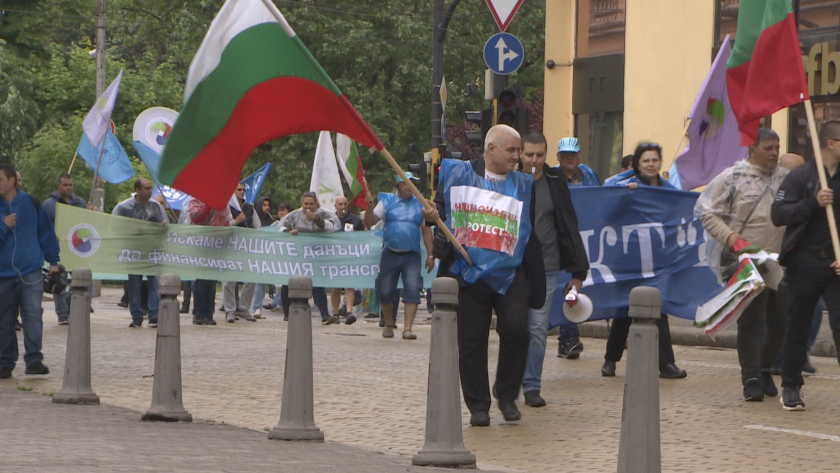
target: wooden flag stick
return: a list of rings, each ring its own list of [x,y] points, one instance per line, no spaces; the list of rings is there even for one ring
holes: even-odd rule
[[[823,162],[811,101],[805,99],[805,108],[812,141],[820,183],[822,189],[829,189]],[[838,237],[837,227],[833,210],[833,205],[830,204],[825,207],[827,214],[829,229],[836,261],[840,260],[840,240]]]
[[[72,160],[69,168],[67,173],[70,174],[74,165],[76,159],[78,155],[78,152],[76,151]]]
[[[411,181],[396,161],[391,155],[388,150],[383,148],[380,152],[383,154],[388,162],[394,170],[410,188],[415,197],[421,202],[425,209],[430,210],[435,208],[421,193]],[[473,262],[466,251],[443,222],[439,216],[436,221],[439,228],[443,231],[447,238],[454,246],[468,264],[472,266]]]

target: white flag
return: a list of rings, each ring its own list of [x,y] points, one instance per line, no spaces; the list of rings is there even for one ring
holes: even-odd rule
[[[105,136],[110,124],[111,118],[123,73],[122,68],[119,75],[109,86],[97,100],[84,120],[82,126],[85,134],[92,145],[96,147]]]
[[[351,174],[346,165],[351,153],[352,140],[348,136],[338,133],[336,136],[336,152],[340,169],[349,187],[352,188],[355,178],[355,176]]]
[[[310,191],[316,192],[321,207],[332,212],[335,212],[334,202],[337,197],[344,195],[339,174],[335,153],[329,131],[322,131],[319,138],[313,167],[313,171],[310,186]]]

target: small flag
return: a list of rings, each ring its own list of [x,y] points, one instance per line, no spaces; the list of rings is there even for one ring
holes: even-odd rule
[[[322,131],[317,146],[310,186],[310,191],[316,192],[321,207],[330,211],[335,212],[334,204],[337,197],[344,195],[340,179],[335,153],[329,131]]]
[[[121,183],[130,179],[135,175],[135,171],[126,152],[116,137],[107,129],[106,139],[98,147],[94,147],[88,139],[87,135],[83,134],[77,149],[78,155],[83,158],[92,169],[96,170],[98,166],[100,176],[106,181],[113,184]],[[100,161],[100,151],[104,145],[104,151],[101,152],[101,164]]]
[[[118,76],[109,86],[98,99],[87,115],[83,122],[82,127],[87,138],[96,147],[106,135],[109,127],[123,72],[122,69]]]
[[[360,156],[355,143],[348,136],[341,134],[337,134],[336,141],[336,151],[339,161],[340,168],[350,188],[351,193],[350,204],[363,209],[367,209],[367,204],[365,198],[368,191],[369,191],[365,175]]]
[[[253,204],[256,200],[263,184],[272,165],[271,163],[267,163],[253,174],[247,177],[242,180],[246,190],[245,199],[246,202]]]

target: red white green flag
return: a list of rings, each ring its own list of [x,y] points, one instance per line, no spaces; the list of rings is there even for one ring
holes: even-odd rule
[[[760,119],[781,109],[809,99],[807,82],[802,61],[796,25],[790,0],[741,0],[739,9],[735,43],[727,67],[727,87],[731,105],[737,118],[742,136],[742,146],[755,143]]]
[[[369,190],[367,184],[364,171],[359,153],[355,144],[352,139],[345,135],[341,134],[337,134],[336,143],[336,149],[339,165],[347,183],[350,186],[351,196],[349,200],[350,204],[363,209],[367,209],[367,204],[365,200],[365,196]]]
[[[161,160],[160,180],[205,202],[214,208],[223,209],[239,180],[243,165],[254,148],[268,141],[292,134],[324,130],[339,132],[372,149],[381,150],[384,146],[303,44],[281,14],[270,0],[227,0],[213,21],[190,67],[185,90],[185,103],[171,132]]]

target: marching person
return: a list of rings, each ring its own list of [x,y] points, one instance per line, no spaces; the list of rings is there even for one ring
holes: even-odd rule
[[[236,287],[238,283],[234,281],[224,281],[222,285],[223,293],[223,302],[227,323],[234,323],[237,319],[237,313],[248,321],[255,322],[256,320],[252,313],[252,309],[256,283],[244,283],[238,301],[236,297]],[[241,210],[231,208],[232,226],[257,229],[261,228],[261,222],[258,214],[255,210],[254,206],[245,200],[245,186],[241,181],[236,188],[235,195]]]
[[[256,205],[252,206],[260,222],[260,228],[269,227],[273,224],[274,219],[271,213],[271,201],[269,197],[261,197],[256,200]],[[263,304],[265,297],[266,284],[259,283],[255,285],[253,297],[250,313],[256,319],[262,319],[262,312]]]
[[[456,278],[460,287],[457,311],[459,366],[463,396],[471,415],[471,426],[488,426],[490,422],[491,391],[488,376],[488,339],[493,310],[497,316],[496,330],[499,335],[498,366],[492,392],[506,421],[517,421],[522,417],[515,403],[523,380],[529,345],[528,308],[541,308],[545,301],[545,272],[539,240],[531,229],[534,211],[533,178],[513,170],[519,165],[520,137],[517,131],[506,125],[497,125],[489,129],[485,139],[484,156],[471,162],[444,160],[435,201],[439,215],[446,216],[447,224],[468,252],[474,264],[469,266],[455,250],[442,255],[440,275]]]
[[[581,154],[579,140],[575,137],[564,137],[558,143],[557,160],[568,187],[596,187],[601,185],[599,178],[589,166],[581,163]],[[559,325],[558,346],[558,357],[572,359],[578,359],[584,348],[580,338],[580,332],[577,324],[570,322]]]
[[[349,203],[345,196],[338,196],[335,200],[336,215],[339,219],[340,223],[339,231],[343,232],[364,231],[365,226],[360,217],[349,211]],[[344,295],[346,306],[345,324],[352,324],[357,321],[354,314],[355,298],[355,288],[344,288]],[[330,296],[331,306],[334,317],[340,315],[341,296],[342,288],[332,288]]]
[[[530,338],[526,367],[522,384],[525,404],[532,407],[540,407],[546,404],[540,394],[542,369],[545,355],[549,319],[560,270],[572,274],[572,280],[564,287],[564,293],[573,287],[579,292],[587,275],[589,263],[578,228],[578,222],[568,186],[559,169],[546,165],[547,143],[545,136],[539,132],[531,132],[522,139],[522,151],[520,168],[534,177],[535,207],[534,231],[541,242],[545,268],[546,291],[544,304],[541,308],[529,310],[528,315]]]
[[[42,344],[43,322],[43,309],[41,305],[44,287],[42,269],[45,259],[50,263],[50,275],[58,273],[59,253],[58,239],[46,210],[37,199],[17,189],[17,173],[11,165],[0,165],[0,379],[7,379],[11,377],[19,356],[17,337],[15,329],[16,315],[19,308],[23,329],[25,375],[45,375],[49,373],[48,367],[43,363]]]
[[[661,147],[655,143],[640,143],[635,150],[630,170],[624,173],[623,179],[610,179],[614,186],[625,186],[633,191],[641,185],[675,189],[670,183],[659,176],[662,163]],[[611,325],[607,343],[604,363],[601,370],[602,376],[609,377],[615,377],[616,363],[621,360],[626,344],[632,322],[629,316],[614,318]],[[673,379],[686,378],[686,371],[677,367],[671,342],[671,337],[667,315],[662,313],[660,319],[656,322],[659,329],[659,370],[660,378]]]
[[[411,189],[398,174],[396,178],[397,192],[393,194],[379,193],[379,204],[374,207],[375,200],[372,193],[368,192],[365,197],[369,211],[365,211],[365,226],[372,227],[381,220],[384,224],[383,245],[380,264],[380,271],[375,281],[376,291],[385,319],[385,326],[381,335],[386,338],[392,338],[399,301],[398,280],[402,276],[403,288],[404,322],[403,339],[412,340],[418,338],[411,330],[420,300],[423,280],[421,274],[421,234],[428,253],[425,263],[426,272],[431,272],[434,267],[435,259],[432,253],[432,236],[430,227],[425,225],[425,221],[436,221],[438,213],[436,209],[427,210],[413,194]],[[420,181],[408,171],[405,175],[412,181]]]
[[[760,128],[754,145],[749,146],[749,160],[738,162],[723,171],[711,181],[698,199],[694,210],[701,215],[704,228],[719,244],[724,245],[721,261],[722,278],[725,283],[735,272],[740,263],[733,251],[734,242],[742,239],[771,253],[779,253],[785,228],[776,227],[771,220],[771,208],[775,196],[788,171],[779,165],[779,136],[769,128]],[[737,321],[737,350],[740,364],[744,401],[763,401],[765,396],[775,397],[778,392],[771,373],[772,366],[778,357],[782,347],[789,296],[787,285],[782,282],[777,290],[765,289],[749,305]]]
[[[151,199],[154,184],[149,179],[139,178],[134,183],[135,195],[119,203],[112,211],[112,215],[159,223],[166,227],[168,223],[168,218],[162,206],[156,201]],[[144,312],[141,308],[141,286],[143,275],[128,274],[129,308],[132,320],[128,328],[138,328],[142,326]],[[149,327],[155,328],[158,324],[158,314],[160,302],[159,281],[157,276],[146,275],[148,286],[148,319]]]
[[[280,222],[279,230],[294,235],[301,233],[326,233],[338,231],[340,224],[338,217],[332,212],[321,208],[316,193],[310,191],[303,194],[301,201],[301,208],[288,213]],[[323,324],[328,325],[340,322],[337,316],[330,316],[325,289],[321,287],[313,287],[313,299],[321,314]],[[281,295],[285,319],[287,320],[290,313],[291,300],[288,296],[288,286],[282,286]]]
[[[840,194],[840,120],[831,120],[824,123],[819,132],[819,139],[828,188],[821,188],[816,161],[812,160],[790,172],[780,186],[771,210],[771,218],[775,225],[786,226],[780,253],[780,263],[786,268],[785,277],[790,293],[790,300],[783,346],[782,393],[780,400],[785,410],[797,411],[806,409],[800,391],[804,383],[802,372],[807,360],[807,342],[817,301],[822,297],[829,314],[829,320],[836,348],[840,346],[840,262],[833,249],[826,208],[831,203],[836,224],[840,219],[840,202],[836,196]]]

